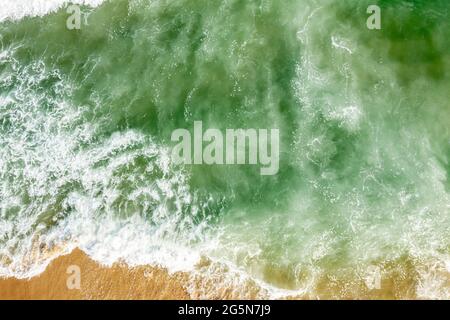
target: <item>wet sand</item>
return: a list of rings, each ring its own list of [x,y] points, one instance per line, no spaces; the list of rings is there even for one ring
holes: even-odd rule
[[[9,278],[0,280],[0,299],[12,299],[16,300],[25,299],[188,299],[189,295],[181,284],[187,275],[180,273],[170,275],[165,270],[152,267],[142,267],[130,268],[123,264],[116,264],[111,267],[101,266],[77,248],[72,253],[59,257],[51,262],[43,273],[30,279],[23,279]],[[69,289],[67,282],[73,286],[73,273],[67,273],[69,267],[74,265],[80,267],[80,289]]]

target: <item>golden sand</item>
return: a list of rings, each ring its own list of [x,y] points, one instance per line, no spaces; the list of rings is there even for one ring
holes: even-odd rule
[[[43,273],[30,279],[23,279],[9,278],[0,280],[0,299],[189,299],[188,295],[182,284],[185,274],[181,273],[170,275],[165,270],[151,267],[142,267],[130,268],[122,264],[116,264],[111,267],[105,267],[98,264],[77,248],[72,253],[59,257],[51,262]],[[70,275],[66,272],[71,265],[79,266],[81,271],[81,284],[80,289],[68,289],[67,280]]]

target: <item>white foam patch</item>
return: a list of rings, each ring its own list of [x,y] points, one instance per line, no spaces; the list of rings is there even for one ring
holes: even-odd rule
[[[441,299],[447,300],[450,296],[450,290],[449,283],[450,279],[448,267],[448,262],[450,258],[448,255],[443,255],[435,254],[425,259],[421,258],[422,262],[416,267],[419,277],[419,282],[417,288],[417,296],[422,299],[430,299],[434,300]]]
[[[199,267],[190,272],[188,282],[186,286],[187,291],[193,299],[237,299],[241,300],[256,299],[280,299],[288,297],[300,297],[314,290],[314,281],[311,281],[302,288],[295,290],[284,289],[278,288],[254,277],[244,270],[229,262],[223,259],[212,260],[204,266]]]
[[[85,5],[93,7],[99,6],[105,0],[2,0],[0,11],[0,22],[7,20],[18,20],[28,16],[32,17],[37,16],[42,16],[48,14],[57,10],[61,8],[65,5],[69,3],[74,4]]]

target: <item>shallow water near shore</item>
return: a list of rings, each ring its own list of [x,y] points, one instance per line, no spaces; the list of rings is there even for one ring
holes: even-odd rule
[[[380,285],[392,288],[392,297],[449,298],[450,248],[450,22],[449,1],[252,0],[204,1],[179,0],[165,1],[112,0],[87,2],[81,8],[88,18],[78,31],[66,29],[67,11],[63,1],[48,2],[45,7],[23,3],[21,11],[13,1],[0,10],[0,275],[22,278],[38,274],[55,255],[43,254],[59,247],[78,247],[95,260],[107,265],[125,260],[130,266],[151,265],[166,268],[171,272],[186,271],[205,275],[230,274],[225,283],[250,278],[276,297],[287,292],[312,295],[326,288],[341,297],[363,284],[369,292],[374,279],[380,279]],[[170,161],[171,131],[180,128],[192,128],[195,121],[202,121],[205,128],[275,128],[280,130],[280,166],[276,176],[260,176],[259,167],[242,165],[175,165]],[[378,4],[382,11],[382,30],[369,30],[366,26],[368,4]],[[193,287],[200,297],[208,282],[195,282],[205,284]],[[198,269],[204,258],[211,262]]]

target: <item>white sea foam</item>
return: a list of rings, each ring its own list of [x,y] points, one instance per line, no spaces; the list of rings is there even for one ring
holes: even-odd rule
[[[186,174],[171,164],[167,148],[153,141],[149,136],[134,130],[119,131],[97,141],[95,137],[102,119],[90,123],[85,117],[86,107],[73,105],[62,98],[70,93],[72,84],[57,71],[48,69],[39,61],[23,67],[13,58],[14,49],[4,48],[1,62],[11,64],[15,72],[0,80],[0,86],[9,86],[14,82],[14,90],[0,94],[0,117],[8,120],[11,126],[0,136],[0,165],[2,169],[0,173],[0,236],[0,275],[27,278],[43,272],[51,260],[78,247],[104,266],[123,260],[131,266],[150,265],[167,268],[169,272],[186,271],[191,273],[189,288],[193,289],[198,283],[206,285],[212,279],[222,279],[223,288],[233,288],[238,295],[239,287],[252,283],[261,288],[260,297],[281,296],[293,292],[278,289],[252,277],[229,261],[221,259],[213,261],[209,267],[196,267],[202,257],[219,250],[216,246],[221,244],[208,237],[214,237],[207,229],[207,220],[194,222],[203,212],[189,188]],[[55,96],[39,91],[42,82],[54,80]],[[198,289],[195,295],[206,297],[219,292],[220,288],[216,284],[210,293]],[[125,191],[119,187],[127,179],[133,184]],[[136,165],[136,159],[143,159],[146,164],[145,169]],[[45,218],[48,214],[53,224],[50,228]],[[23,200],[27,197],[33,197],[32,204]],[[63,201],[56,201],[63,194]]]
[[[91,122],[86,115],[91,109],[83,106],[75,106],[65,99],[71,92],[73,85],[56,70],[49,69],[39,61],[23,66],[13,59],[14,50],[5,48],[0,63],[10,64],[14,70],[0,79],[0,88],[13,86],[13,90],[2,90],[0,96],[1,133],[0,138],[0,221],[0,276],[30,277],[42,272],[47,264],[55,255],[48,252],[54,248],[65,247],[64,253],[76,246],[80,248],[102,264],[111,264],[122,259],[132,265],[150,264],[163,266],[172,271],[187,270],[193,267],[199,256],[193,246],[187,246],[201,237],[206,224],[201,221],[202,209],[198,206],[195,195],[189,189],[186,172],[171,165],[168,148],[156,142],[148,135],[136,130],[124,130],[99,139],[97,133],[103,122],[101,118]],[[43,92],[39,89],[48,81],[52,81],[54,92]]]
[[[106,266],[123,259],[131,265],[156,265],[165,267],[172,271],[190,271],[192,275],[190,292],[200,297],[210,297],[224,289],[242,287],[252,282],[262,288],[259,297],[281,297],[287,295],[300,295],[314,287],[315,273],[302,285],[302,289],[293,291],[278,289],[252,277],[246,268],[238,268],[232,257],[240,254],[246,258],[259,253],[261,248],[254,246],[255,233],[251,234],[251,241],[214,242],[208,234],[206,221],[194,223],[193,215],[201,210],[195,196],[188,187],[186,173],[173,167],[168,158],[166,148],[138,130],[127,130],[98,138],[97,134],[102,118],[90,123],[84,119],[85,107],[72,105],[63,99],[71,89],[71,84],[56,70],[48,70],[39,60],[27,66],[17,64],[12,54],[13,48],[5,48],[0,54],[0,63],[10,64],[16,74],[2,74],[0,84],[9,90],[0,90],[0,118],[7,129],[0,137],[0,275],[28,277],[42,272],[49,261],[57,255],[78,247]],[[396,218],[406,220],[405,227],[400,223],[389,229],[378,228],[366,233],[367,220],[363,214],[364,205],[356,193],[349,203],[352,211],[350,223],[355,255],[362,252],[365,260],[376,260],[381,253],[379,249],[395,243],[419,261],[424,255],[424,248],[433,253],[442,247],[442,235],[447,235],[445,215],[435,212],[448,212],[448,203],[441,181],[445,181],[445,171],[437,164],[423,171],[421,181],[429,181],[437,185],[423,184],[438,195],[422,201],[434,205],[434,211],[424,208],[421,212],[409,211],[408,220],[399,214]],[[312,116],[318,109],[326,119],[338,122],[344,128],[352,132],[358,127],[363,117],[363,104],[353,97],[345,81],[336,89],[335,94],[323,95],[333,78],[330,72],[319,68],[318,57],[309,45],[301,58],[293,85],[306,113]],[[450,271],[448,257],[430,257],[429,262],[420,272],[419,296],[424,298],[449,296],[442,270]],[[0,11],[0,20],[42,15],[63,6],[66,1],[27,1],[5,0]],[[337,235],[316,232],[313,238],[294,242],[301,243],[305,251],[297,262],[312,257],[313,262],[335,252]],[[307,137],[311,141],[306,157],[312,162],[327,148],[325,136]],[[46,81],[55,81],[56,99],[42,93],[39,84]],[[207,256],[212,252],[227,258],[214,260],[209,266],[197,268],[197,264],[203,255]],[[319,221],[315,216],[304,214],[295,231],[303,230]],[[346,62],[348,49],[355,49],[334,41],[335,56]],[[296,216],[311,210],[303,195],[302,201],[295,200]],[[64,250],[51,254],[40,251],[40,244],[49,249],[63,246]],[[348,69],[343,62],[339,75],[342,79],[349,79]],[[259,244],[269,239],[265,229],[261,229]],[[300,40],[307,42],[312,41],[303,30],[299,34]],[[439,196],[447,202],[444,210],[435,200]],[[98,6],[102,1],[71,1]],[[149,164],[144,168],[136,164],[140,159]],[[121,189],[121,183],[132,183],[131,188]],[[48,216],[52,219],[52,228],[46,228]],[[182,207],[192,207],[193,211],[186,214]],[[337,201],[335,195],[326,193],[331,201]],[[294,260],[293,251],[287,252],[286,257]],[[235,294],[245,299],[246,290]],[[408,200],[402,196],[400,202],[404,207]],[[395,255],[404,252],[395,248]],[[326,103],[329,96],[335,100]],[[261,265],[265,261],[254,259]],[[165,206],[170,201],[174,207]],[[240,234],[249,233],[245,228]],[[42,106],[51,106],[44,111]],[[219,289],[217,282],[224,284]],[[372,175],[374,183],[379,183]]]
[[[95,7],[101,4],[105,0],[2,0],[0,10],[0,22],[8,19],[13,20],[18,20],[28,16],[34,17],[35,16],[42,16],[55,11],[62,7],[68,3],[84,5]]]

